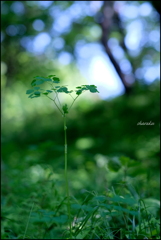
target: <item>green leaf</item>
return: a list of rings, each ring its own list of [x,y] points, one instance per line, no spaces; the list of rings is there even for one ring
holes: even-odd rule
[[[47,77],[51,77],[49,78],[54,77],[57,75],[50,75]]]
[[[84,85],[76,87],[78,90],[76,90],[76,94],[79,95],[84,91],[88,90],[93,93],[98,92],[97,87],[94,85]]]
[[[83,90],[88,90],[87,85],[82,85],[81,88]]]
[[[94,209],[95,208],[87,205],[73,204],[70,206],[74,209],[78,210],[82,209],[86,211],[93,211]]]
[[[45,91],[49,93],[53,92],[54,91],[48,90]]]
[[[31,98],[34,98],[41,97],[39,96],[41,95],[36,95]]]
[[[34,87],[35,90],[39,90],[41,88],[39,87]]]
[[[40,92],[39,91],[35,91],[34,94],[36,95],[40,95]]]
[[[45,82],[42,80],[33,80],[31,84],[33,86],[39,85]]]
[[[59,83],[60,81],[60,79],[56,77],[53,77],[53,82],[55,83]]]
[[[107,197],[106,196],[100,195],[101,196],[96,196],[91,200],[103,201],[107,200]]]
[[[129,205],[133,205],[137,203],[137,202],[134,198],[128,197],[123,198],[125,197],[121,197],[117,195],[108,199],[110,200],[117,203],[120,202],[118,203],[123,203]]]
[[[34,92],[34,90],[32,89],[30,89],[26,91],[26,94],[30,94]]]
[[[47,81],[51,82],[53,81],[49,78],[42,77],[38,76],[35,76],[37,77],[33,77],[35,78],[31,83],[32,87],[33,86],[39,85]]]
[[[46,217],[41,217],[41,219],[39,215],[38,217],[31,217],[30,221],[31,219],[31,222],[36,223],[42,223],[51,222],[51,219],[53,218],[46,216],[48,217],[44,216]]]
[[[90,206],[84,205],[82,205],[82,209],[86,211],[93,211],[94,209],[95,208]]]
[[[125,156],[121,156],[119,160],[120,160],[120,161],[123,166],[127,166],[131,159],[130,158]]]
[[[80,95],[82,92],[82,90],[79,90],[75,92],[77,93],[75,94]]]
[[[93,93],[98,92],[97,87],[94,85],[85,85],[89,91]]]
[[[83,205],[77,204],[72,204],[71,207],[73,209],[80,210],[82,206]]]
[[[39,76],[37,76],[33,78],[44,81],[53,81],[49,78],[41,77]]]
[[[34,97],[34,94],[30,94],[28,97],[28,98],[32,98],[33,95]]]
[[[30,94],[28,98],[33,98],[40,97],[40,95],[31,94],[31,96]]]
[[[36,80],[34,79],[31,83],[32,87],[33,86],[37,85],[35,84]]]
[[[63,224],[67,222],[68,218],[66,215],[61,215],[57,217],[52,217],[51,220],[52,221],[59,224]]]
[[[102,203],[100,203],[99,206],[105,208],[109,210],[113,209],[113,205]]]
[[[69,93],[68,88],[66,87],[61,87],[56,91],[58,92],[62,92]]]
[[[68,113],[68,107],[66,103],[62,108],[65,115],[66,114]]]
[[[108,167],[111,171],[118,172],[121,167],[121,164],[118,157],[112,157],[108,159]]]

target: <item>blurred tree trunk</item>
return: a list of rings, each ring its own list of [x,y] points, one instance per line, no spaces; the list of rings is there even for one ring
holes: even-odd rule
[[[99,23],[102,29],[102,35],[101,42],[104,47],[106,52],[112,63],[124,86],[125,90],[125,94],[127,94],[131,93],[132,87],[134,82],[134,78],[133,74],[129,74],[127,75],[123,73],[121,69],[119,64],[113,55],[112,51],[111,50],[108,45],[108,41],[110,37],[109,36],[112,29],[113,31],[113,28],[117,28],[117,29],[122,36],[123,41],[120,44],[123,49],[127,54],[127,50],[126,47],[124,43],[124,39],[125,35],[122,26],[121,28],[121,23],[118,15],[113,6],[114,2],[115,1],[104,1],[104,3],[102,9],[102,15],[99,21]]]
[[[159,14],[160,16],[160,1],[150,1],[150,2],[153,6],[155,9]],[[148,0],[148,2],[149,2],[149,1]]]

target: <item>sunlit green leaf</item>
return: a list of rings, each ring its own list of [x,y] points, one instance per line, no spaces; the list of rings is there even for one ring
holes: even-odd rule
[[[87,89],[91,92],[93,93],[98,92],[97,87],[94,85],[86,85]]]
[[[66,87],[61,87],[56,91],[58,92],[62,92],[69,93],[68,88]]]
[[[94,85],[84,85],[76,87],[78,90],[76,90],[76,94],[79,95],[84,91],[88,90],[93,93],[98,92],[97,87]]]

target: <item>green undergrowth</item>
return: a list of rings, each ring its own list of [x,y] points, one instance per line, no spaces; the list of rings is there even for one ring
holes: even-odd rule
[[[94,186],[99,184],[92,178],[93,184],[89,179],[90,189],[87,184],[83,183],[87,188],[82,189],[81,185],[76,189],[73,181],[72,172],[69,171],[70,194],[71,210],[72,239],[159,239],[159,200],[147,198],[139,196],[137,189],[140,183],[135,183],[136,179],[132,177],[131,170],[133,163],[127,164],[131,159],[123,157],[117,160],[121,163],[120,168],[117,172],[115,167],[109,160],[105,168],[104,175],[109,179],[109,183],[106,182],[102,188],[103,181],[97,192]],[[7,171],[8,174],[4,176],[6,181],[2,189],[2,239],[70,239],[69,222],[67,208],[67,198],[65,197],[64,188],[63,171],[56,173],[51,166],[33,168],[22,169],[21,163],[18,170]],[[76,169],[78,181],[82,182],[81,176]]]

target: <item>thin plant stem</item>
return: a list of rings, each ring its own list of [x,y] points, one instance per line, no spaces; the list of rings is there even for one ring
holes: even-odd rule
[[[54,100],[48,96],[46,94],[46,98],[47,97],[53,101],[54,101],[55,104],[57,108],[60,112],[62,115],[63,113],[61,109],[60,109],[55,100]]]
[[[65,183],[66,187],[67,201],[67,208],[69,220],[70,228],[70,238],[72,238],[72,234],[71,223],[71,217],[70,204],[69,189],[68,179],[67,170],[67,133],[66,129],[67,131],[66,120],[66,116],[64,112],[64,133],[65,147],[64,152],[65,156],[64,154],[65,158]]]
[[[34,205],[34,201],[33,203],[29,214],[28,220],[26,225],[25,232],[23,238],[24,240],[25,238],[25,236],[28,228],[29,222],[31,215]]]
[[[74,100],[73,96],[69,93],[69,96]]]
[[[73,101],[70,107],[69,106],[69,110],[70,110],[76,100],[79,96],[79,94]]]
[[[58,95],[57,91],[55,91],[56,95],[56,97],[60,106],[61,106],[61,105]]]

